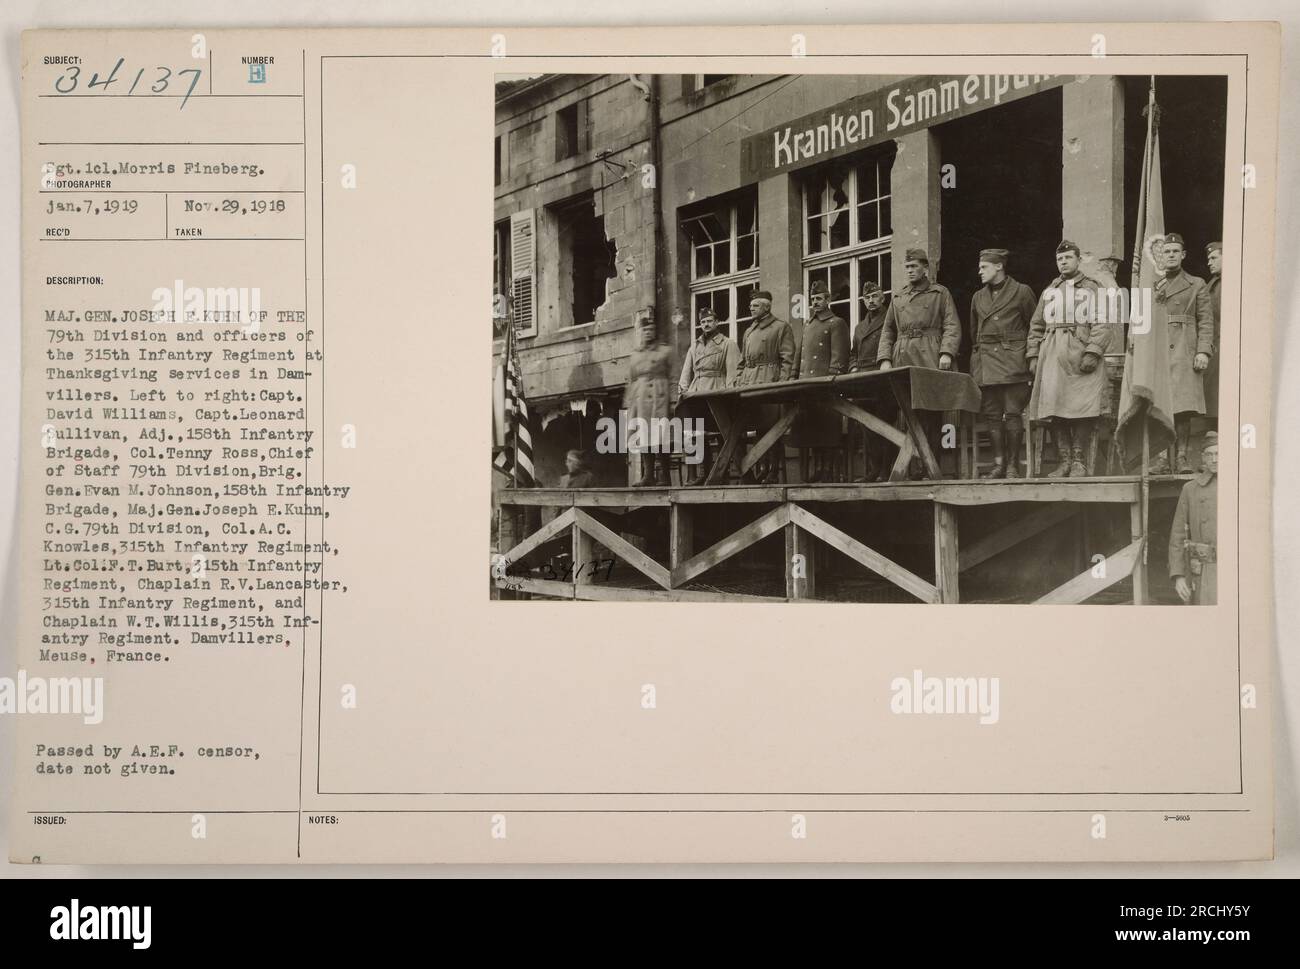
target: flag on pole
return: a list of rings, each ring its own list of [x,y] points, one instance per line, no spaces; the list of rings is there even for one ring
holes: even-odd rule
[[[495,467],[512,476],[516,487],[530,487],[535,485],[529,413],[518,358],[514,320],[508,317],[506,328],[506,338],[501,367],[503,419],[499,425],[503,436],[493,462]]]
[[[1144,459],[1144,449],[1155,455],[1166,448],[1174,437],[1173,403],[1166,321],[1147,311],[1140,318],[1136,312],[1131,315],[1116,430],[1123,449],[1125,465],[1131,470],[1138,468]],[[1163,272],[1159,256],[1165,230],[1158,134],[1159,112],[1155,99],[1155,80],[1152,76],[1147,115],[1147,132],[1136,226],[1132,272],[1134,308],[1154,306],[1138,294],[1154,294]],[[1143,447],[1144,429],[1148,436],[1147,448]]]

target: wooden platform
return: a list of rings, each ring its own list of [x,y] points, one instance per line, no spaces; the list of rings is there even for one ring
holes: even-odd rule
[[[555,508],[557,514],[497,556],[494,567],[497,589],[558,598],[687,601],[797,601],[817,598],[814,543],[826,544],[924,603],[959,603],[961,574],[1093,505],[1128,505],[1130,526],[1127,542],[1105,552],[1105,559],[1035,601],[1060,604],[1079,603],[1132,576],[1134,604],[1146,602],[1145,556],[1149,498],[1175,498],[1190,475],[1141,476],[1133,475],[1076,479],[935,480],[870,483],[640,487],[585,489],[509,489],[496,493],[496,503],[508,514],[521,507]],[[918,575],[826,520],[816,509],[826,503],[899,503],[930,503],[933,525],[925,529],[934,549],[934,581]],[[778,531],[785,537],[785,597],[764,597],[693,591],[682,587]],[[594,543],[598,543],[650,583],[650,588],[600,584],[581,574],[563,581],[510,574],[509,569],[545,544],[563,539],[570,542],[572,563],[592,562]],[[595,515],[658,507],[667,508],[669,561],[659,563]],[[704,549],[695,549],[694,524],[712,506],[740,504],[772,506],[752,521]],[[959,545],[958,509],[1028,502],[1038,506],[964,548]]]

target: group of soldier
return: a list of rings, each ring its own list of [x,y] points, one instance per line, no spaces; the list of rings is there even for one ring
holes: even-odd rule
[[[1007,273],[1008,250],[988,247],[979,253],[978,271],[982,283],[970,303],[971,374],[981,390],[981,415],[991,438],[994,462],[983,478],[1019,478],[1025,419],[1050,425],[1060,458],[1047,478],[1089,477],[1093,472],[1088,450],[1107,396],[1106,353],[1123,354],[1123,321],[1106,314],[1115,280],[1087,275],[1080,270],[1080,247],[1066,239],[1055,248],[1057,275],[1040,296]],[[876,282],[864,284],[862,318],[851,339],[848,324],[830,309],[830,296],[823,281],[813,281],[808,295],[809,315],[798,342],[791,324],[772,315],[772,294],[759,289],[750,300],[752,319],[740,347],[723,333],[711,308],[700,311],[698,336],[687,353],[678,386],[683,395],[721,388],[903,366],[953,370],[964,337],[950,290],[930,277],[929,257],[923,249],[908,249],[904,266],[908,282],[888,301]],[[1186,254],[1182,238],[1172,232],[1152,249],[1163,270],[1153,297],[1153,310],[1170,339],[1169,362],[1175,424],[1174,468],[1163,453],[1151,470],[1190,473],[1189,443],[1193,416],[1217,414],[1220,242],[1206,246],[1212,276],[1208,283],[1181,268]],[[841,443],[825,422],[810,419],[794,429],[795,445],[812,450],[810,481],[833,475],[832,451]],[[868,445],[867,480],[885,480],[888,468],[873,434]],[[938,453],[940,413],[919,411],[932,446]]]
[[[1057,275],[1037,299],[1030,288],[1007,274],[1009,252],[997,247],[980,251],[978,267],[981,284],[970,304],[971,374],[981,391],[981,416],[992,440],[993,466],[980,476],[987,479],[1018,478],[1026,419],[1051,427],[1059,456],[1048,478],[1084,478],[1094,473],[1090,444],[1107,401],[1106,353],[1124,353],[1124,322],[1101,311],[1113,303],[1115,257],[1103,261],[1099,279],[1080,271],[1080,246],[1065,239],[1055,249]],[[931,278],[928,253],[913,247],[905,255],[906,284],[888,300],[878,284],[867,281],[862,290],[863,310],[856,334],[830,309],[830,294],[822,281],[813,281],[808,296],[809,315],[798,342],[792,325],[772,314],[772,293],[759,289],[750,300],[751,320],[740,347],[723,333],[712,309],[701,310],[698,335],[686,356],[678,386],[683,395],[730,387],[904,366],[953,370],[962,344],[962,328],[950,290]],[[1189,449],[1193,417],[1204,414],[1212,427],[1217,414],[1221,242],[1205,246],[1211,277],[1208,282],[1183,270],[1186,248],[1180,235],[1171,232],[1149,248],[1160,274],[1153,290],[1153,333],[1167,333],[1175,431],[1172,467],[1167,454],[1159,455],[1150,471],[1192,473]],[[1209,429],[1202,440],[1200,473],[1183,488],[1170,539],[1170,573],[1182,601],[1213,602],[1218,434]],[[839,415],[807,413],[791,428],[792,441],[805,456],[805,480],[833,480],[841,447]],[[884,481],[889,475],[888,443],[879,435],[866,434],[864,480]],[[942,412],[916,411],[934,452],[939,453]],[[760,482],[776,471],[780,457],[758,461],[753,472]],[[896,421],[896,408],[877,400],[874,408],[881,419]]]

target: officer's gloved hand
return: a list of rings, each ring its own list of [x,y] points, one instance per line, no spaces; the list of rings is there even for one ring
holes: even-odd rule
[[[888,360],[881,360],[878,367],[879,371],[884,371],[892,369],[892,363]]]
[[[1085,353],[1080,364],[1079,370],[1083,373],[1091,373],[1096,370],[1100,362],[1098,355],[1091,353]]]
[[[1193,365],[1195,372],[1202,372],[1207,369],[1210,361],[1210,356],[1205,353],[1197,353],[1194,358]]]
[[[1184,604],[1189,603],[1192,597],[1192,589],[1184,576],[1177,576],[1175,579],[1175,589],[1179,597]]]
[[[1037,356],[1028,358],[1028,367],[1032,378],[1036,376],[1038,361]]]
[[[944,370],[951,370],[953,364],[952,357],[948,354],[940,354],[939,361],[939,369]]]

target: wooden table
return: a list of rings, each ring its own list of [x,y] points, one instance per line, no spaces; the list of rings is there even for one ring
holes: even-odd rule
[[[912,457],[919,457],[929,479],[940,478],[939,464],[917,414],[917,410],[979,412],[980,390],[970,374],[915,367],[902,367],[885,371],[869,371],[735,387],[683,396],[678,406],[693,416],[702,416],[703,408],[712,413],[723,435],[723,444],[704,484],[716,484],[726,476],[731,462],[751,428],[759,432],[758,440],[741,461],[742,477],[771,449],[776,446],[805,409],[824,409],[845,416],[900,448],[890,474],[890,481],[905,480]],[[871,412],[872,403],[888,400],[896,405],[903,418],[903,431]],[[758,426],[765,405],[782,405],[779,417],[766,428]]]

